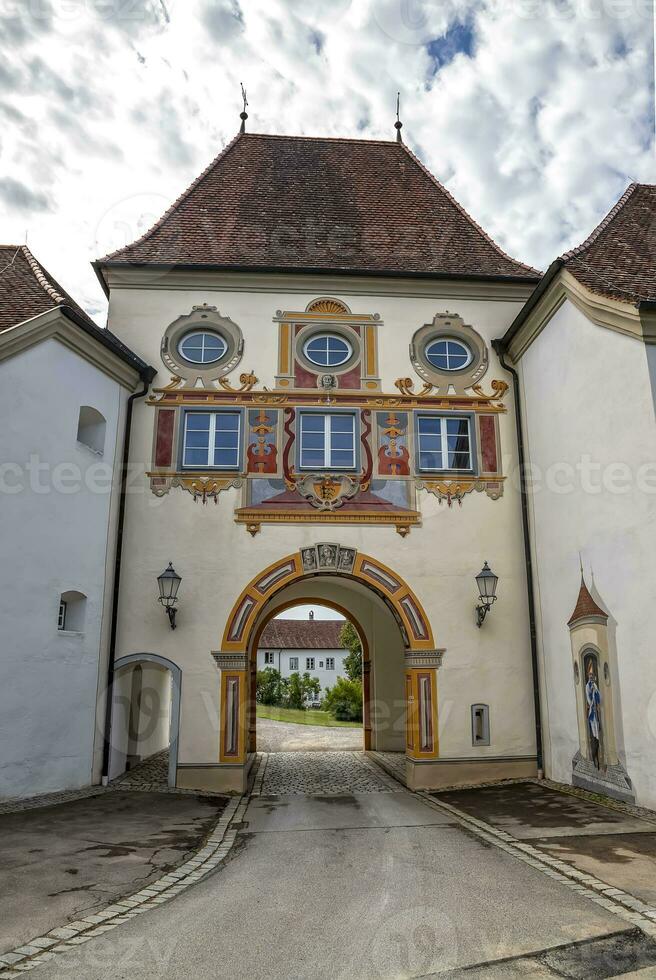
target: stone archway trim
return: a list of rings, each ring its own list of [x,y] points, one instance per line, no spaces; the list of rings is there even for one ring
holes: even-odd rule
[[[170,671],[172,684],[172,694],[170,724],[168,785],[172,788],[176,786],[179,738],[182,672],[179,666],[166,658],[151,653],[137,653],[122,657],[114,663],[114,673],[128,666],[149,662],[160,666]],[[111,754],[112,750],[110,744],[110,765],[109,770],[111,773]]]
[[[274,562],[253,578],[239,596],[228,617],[221,645],[221,653],[247,654],[252,629],[266,603],[281,589],[309,574],[333,575],[359,581],[375,591],[390,607],[401,627],[406,649],[410,651],[436,650],[431,625],[420,601],[408,584],[390,568],[372,557],[349,548],[340,549],[338,545],[321,543],[301,550],[305,552],[315,549],[318,555],[322,548],[336,549],[335,555],[348,552],[348,571],[343,570],[336,557],[333,565],[305,567],[300,551]]]

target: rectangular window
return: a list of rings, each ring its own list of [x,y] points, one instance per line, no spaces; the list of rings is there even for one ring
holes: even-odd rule
[[[299,667],[299,657],[289,657],[289,669],[292,671],[298,671]]]
[[[274,665],[274,652],[265,652],[264,661],[265,665]]]
[[[325,663],[321,660],[319,660],[319,668],[323,668],[324,664]]]
[[[300,417],[300,468],[305,469],[323,469],[328,468],[341,470],[354,469],[356,465],[355,437],[355,415],[348,413],[330,413],[322,414],[311,412],[301,412]]]
[[[332,657],[327,657],[326,660],[326,669],[329,670],[334,670],[335,668],[335,659]]]
[[[473,470],[470,422],[469,418],[428,415],[419,415],[417,419],[417,428],[419,469],[423,471],[469,471]]]
[[[474,746],[480,745],[485,746],[490,746],[490,733],[489,706],[484,704],[476,704],[471,706],[472,740]]]
[[[307,657],[306,660],[306,670],[314,670],[315,668],[315,658],[313,657]]]
[[[65,630],[66,626],[66,617],[67,603],[64,601],[60,601],[59,607],[58,620],[58,630]]]
[[[185,413],[185,420],[183,454],[183,463],[184,467],[228,469],[234,470],[239,469],[240,424],[241,418],[239,412],[200,412],[195,411]]]

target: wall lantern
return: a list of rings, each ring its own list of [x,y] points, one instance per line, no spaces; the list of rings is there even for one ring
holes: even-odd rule
[[[169,619],[171,630],[176,628],[175,620],[177,611],[175,607],[177,600],[177,594],[181,581],[181,577],[175,571],[170,561],[167,569],[159,575],[157,579],[159,590],[159,601],[164,607]]]
[[[490,568],[486,560],[482,569],[476,577],[477,586],[479,591],[480,604],[476,606],[477,618],[477,626],[480,628],[487,614],[496,600],[496,592],[498,581],[498,577]]]

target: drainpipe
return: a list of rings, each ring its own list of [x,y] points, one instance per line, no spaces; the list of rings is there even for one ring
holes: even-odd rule
[[[143,387],[129,396],[127,403],[119,496],[119,504],[117,529],[112,601],[109,652],[107,674],[102,774],[101,785],[106,786],[109,780],[109,769],[115,653],[116,649],[117,623],[126,501],[126,491],[133,409],[135,400],[145,397],[157,372],[153,367],[146,367],[141,376]]]
[[[505,349],[501,340],[495,340],[491,343],[503,368],[512,376],[518,451],[518,460],[520,471],[520,492],[525,560],[533,683],[536,747],[538,778],[544,778],[543,748],[541,710],[538,663],[536,619],[534,588],[533,563],[531,553],[529,508],[525,466],[525,452],[521,412],[519,378],[516,370],[505,361]]]

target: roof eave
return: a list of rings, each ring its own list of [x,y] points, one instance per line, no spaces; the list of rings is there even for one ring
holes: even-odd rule
[[[324,267],[264,266],[225,264],[200,264],[133,262],[121,262],[97,260],[92,265],[108,297],[110,292],[101,269],[128,269],[141,270],[145,269],[198,272],[225,272],[259,274],[284,274],[344,276],[363,276],[400,279],[404,278],[430,280],[460,280],[486,282],[495,282],[528,286],[539,283],[539,276],[503,274],[436,272],[396,270],[381,270],[366,268],[330,268]]]
[[[100,328],[91,321],[82,316],[71,307],[65,304],[61,304],[57,307],[65,317],[89,335],[131,367],[136,370],[141,378],[151,380],[157,371],[131,351],[115,341],[113,335],[107,331]]]
[[[517,334],[549,288],[561,270],[565,266],[565,262],[561,257],[553,261],[520,311],[504,335],[494,342],[496,347],[503,352],[507,351],[512,340]]]

